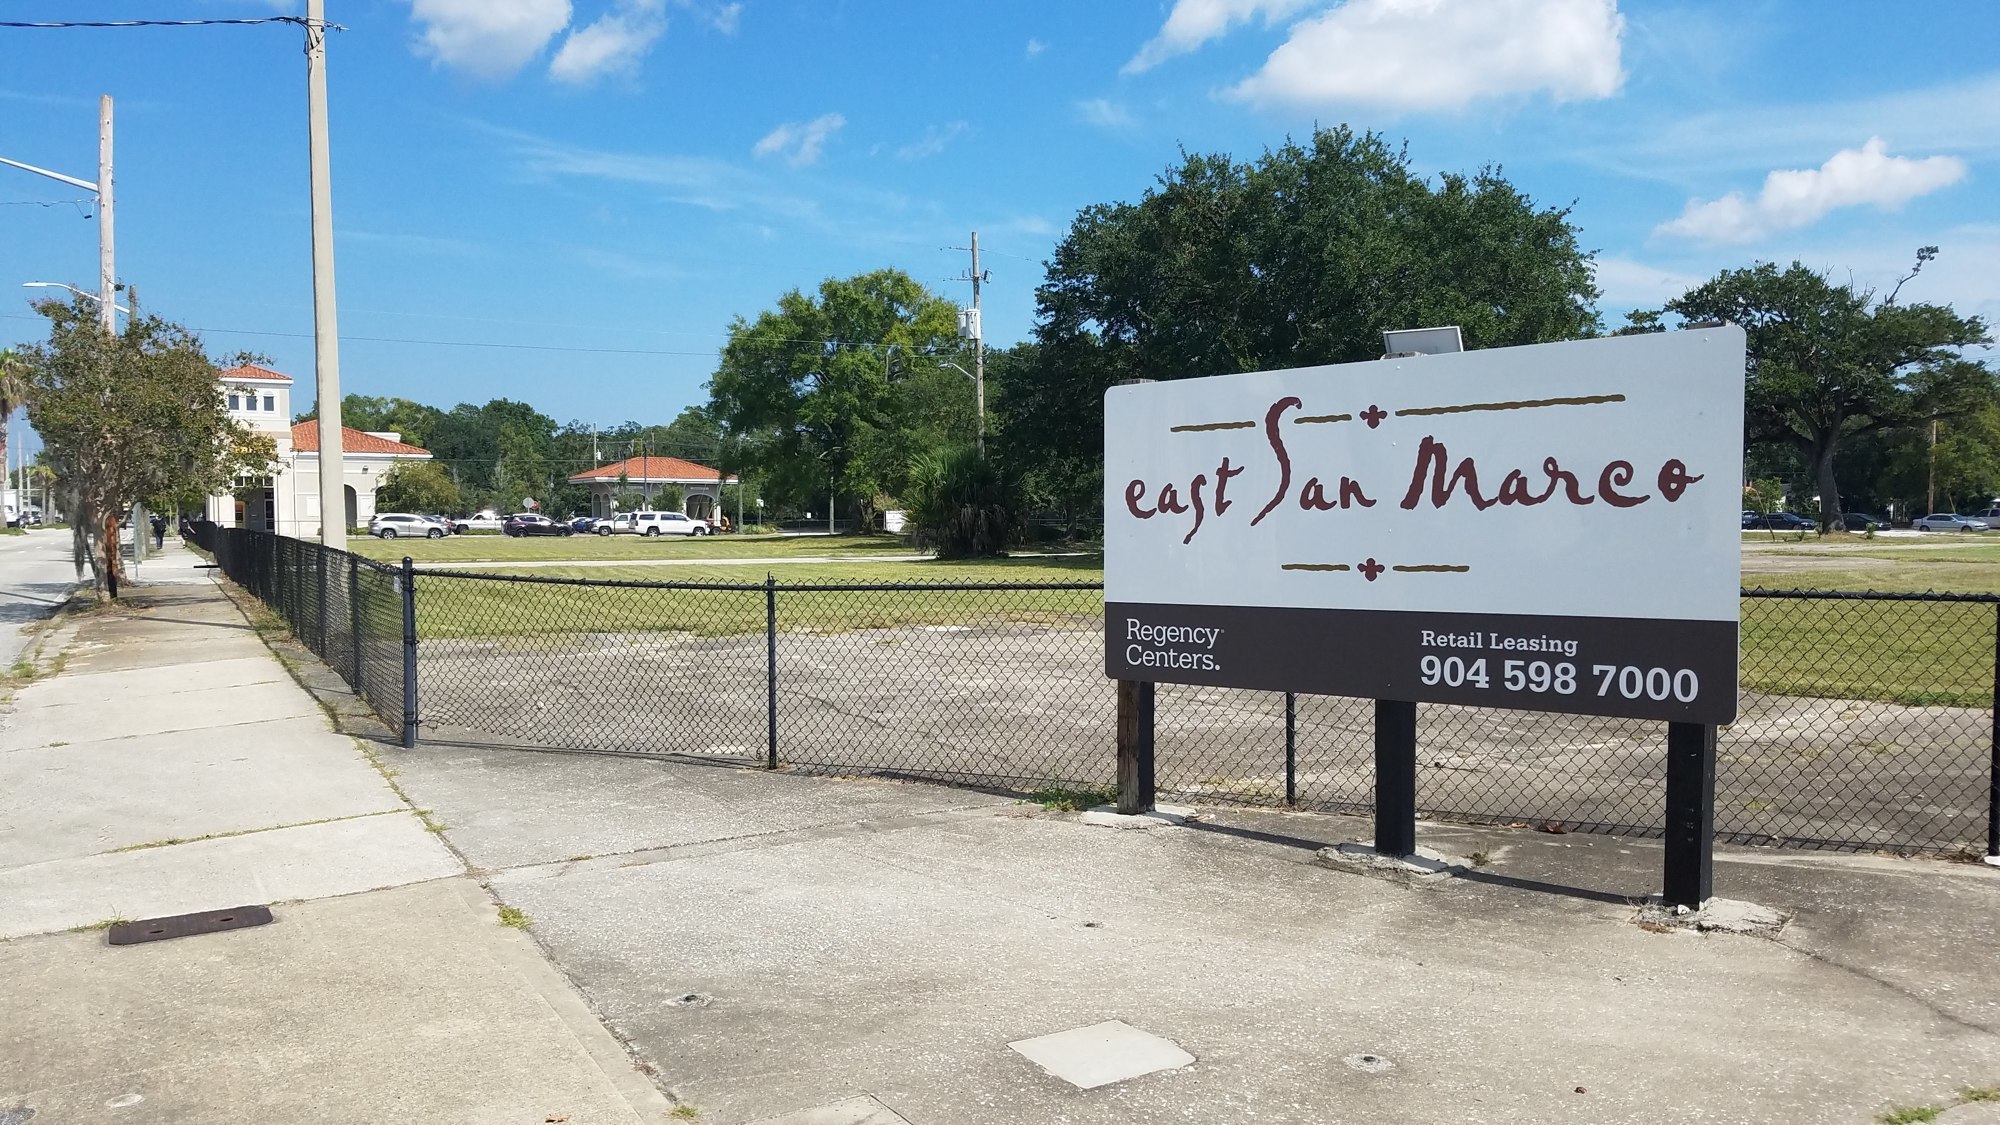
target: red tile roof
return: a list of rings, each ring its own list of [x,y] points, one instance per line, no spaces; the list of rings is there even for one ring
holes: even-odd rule
[[[220,371],[219,378],[228,379],[274,381],[288,384],[293,382],[290,376],[256,365],[245,364]]]
[[[343,453],[359,454],[397,455],[419,457],[431,456],[428,450],[398,441],[393,441],[347,427],[342,427]],[[318,453],[318,420],[309,420],[292,426],[292,443],[295,451]]]
[[[581,472],[568,478],[571,483],[588,483],[594,481],[615,481],[622,475],[631,481],[662,482],[703,482],[724,480],[719,470],[675,457],[647,456],[632,458]],[[733,476],[726,479],[732,483],[737,479]]]

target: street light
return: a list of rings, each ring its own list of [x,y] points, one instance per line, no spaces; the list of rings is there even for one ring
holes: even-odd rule
[[[983,458],[984,447],[985,425],[984,399],[982,381],[978,376],[953,362],[945,360],[935,360],[939,366],[949,368],[968,378],[980,392],[977,397],[978,440],[980,454]]]
[[[103,299],[99,295],[64,283],[42,282],[25,282],[22,287],[37,288],[59,288],[90,301],[101,304]],[[131,309],[124,306],[119,306],[114,303],[112,307],[117,311],[131,315]]]

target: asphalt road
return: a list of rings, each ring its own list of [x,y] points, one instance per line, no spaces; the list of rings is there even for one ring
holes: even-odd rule
[[[32,531],[22,536],[0,536],[0,670],[13,665],[25,644],[23,630],[32,623],[54,612],[76,585],[70,551],[70,533],[66,530]]]

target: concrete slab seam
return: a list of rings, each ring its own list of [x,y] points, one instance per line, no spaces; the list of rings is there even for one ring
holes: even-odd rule
[[[663,1118],[676,1104],[639,1068],[641,1060],[592,1006],[573,979],[561,970],[529,931],[512,931],[479,917],[482,911],[497,908],[497,900],[489,888],[469,878],[460,877],[449,880],[478,925],[498,932],[488,938],[507,966],[522,976],[572,1036],[583,1053],[641,1119],[649,1121]]]

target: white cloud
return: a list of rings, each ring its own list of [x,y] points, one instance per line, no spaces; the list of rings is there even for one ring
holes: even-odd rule
[[[1806,227],[1838,208],[1868,204],[1890,211],[1913,199],[1958,182],[1967,174],[1964,160],[1942,155],[1919,159],[1888,155],[1882,138],[1873,136],[1861,148],[1840,150],[1817,169],[1772,170],[1754,200],[1737,191],[1711,201],[1690,200],[1681,216],[1656,228],[1655,234],[1688,238],[1708,243],[1740,243],[1753,241],[1770,233]]]
[[[1292,27],[1289,39],[1269,56],[1262,69],[1229,91],[1230,96],[1259,105],[1327,106],[1366,105],[1396,110],[1450,110],[1484,98],[1545,93],[1557,101],[1603,98],[1616,94],[1624,79],[1620,55],[1625,20],[1613,0],[1351,0]]]
[[[970,127],[965,120],[956,120],[941,126],[929,126],[918,140],[898,149],[896,154],[898,158],[907,161],[923,159],[940,154],[953,140]]]
[[[1047,43],[1036,38],[1030,38],[1026,43],[1024,49],[1025,57],[1032,59],[1046,51],[1048,47]]]
[[[1135,122],[1129,111],[1124,106],[1101,97],[1078,102],[1077,107],[1085,120],[1091,124],[1108,129],[1122,129],[1131,127]]]
[[[572,12],[570,0],[412,0],[412,19],[419,25],[422,49],[439,64],[488,80],[510,77],[534,58],[569,22]]]
[[[718,32],[726,36],[734,36],[739,29],[743,4],[739,2],[732,2],[715,7],[708,15],[708,22]]]
[[[1313,0],[1177,0],[1160,31],[1139,50],[1120,70],[1128,75],[1145,71],[1172,57],[1194,51],[1207,42],[1225,35],[1232,26],[1261,16],[1267,24],[1287,18],[1308,6]]]
[[[816,163],[822,154],[826,141],[846,123],[844,116],[838,113],[829,113],[806,123],[782,123],[753,146],[753,154],[760,157],[779,156],[796,168]]]
[[[667,28],[662,0],[621,0],[618,6],[592,23],[569,34],[550,63],[549,74],[554,80],[574,84],[589,83],[607,75],[636,73],[639,63]]]
[[[1643,307],[1657,307],[1698,285],[1707,279],[1684,271],[1646,264],[1630,258],[1614,256],[1599,256],[1591,263],[1595,282],[1601,293],[1601,302],[1606,308],[1621,309]]]

